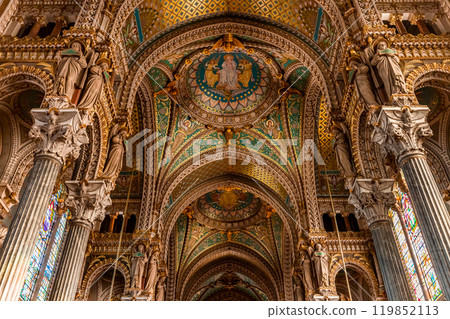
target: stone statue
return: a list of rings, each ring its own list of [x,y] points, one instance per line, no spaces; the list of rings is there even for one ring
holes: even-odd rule
[[[156,296],[155,300],[158,301],[164,301],[165,299],[165,284],[166,276],[163,276],[158,282],[156,290]]]
[[[82,96],[77,108],[84,109],[88,109],[93,107],[97,101],[101,94],[105,81],[109,80],[109,76],[107,72],[110,65],[109,60],[105,58],[102,58],[97,61],[97,65],[92,66],[89,70],[89,74],[86,83],[84,87]]]
[[[141,243],[142,244],[138,244],[137,249],[135,247],[131,260],[131,288],[135,288],[141,290],[143,287],[142,282],[146,264],[148,260],[147,254],[145,250],[145,245]]]
[[[313,276],[313,275],[310,256],[303,251],[301,251],[300,254],[300,264],[302,268],[303,276],[303,281],[305,288],[306,291],[309,292],[314,291]]]
[[[354,165],[352,160],[352,156],[350,144],[350,135],[348,129],[344,123],[340,123],[333,126],[332,130],[335,137],[335,141],[333,146],[335,151],[337,163],[340,171],[344,174],[345,177],[350,178],[355,177],[357,174],[356,169]]]
[[[314,268],[316,276],[317,283],[319,288],[322,287],[329,287],[329,268],[328,270],[329,259],[328,255],[326,251],[322,249],[322,245],[318,242],[315,246],[315,250],[312,255],[312,260],[314,264]]]
[[[378,43],[376,47],[377,51],[374,55],[371,60],[371,64],[376,67],[379,75],[383,82],[388,99],[390,98],[392,94],[401,93],[406,92],[405,85],[405,80],[402,71],[400,67],[400,60],[397,54],[396,50],[390,49],[387,46],[387,40],[383,40]]]
[[[58,63],[56,75],[56,86],[58,94],[67,96],[70,102],[74,93],[76,88],[75,85],[76,85],[82,70],[87,67],[86,57],[83,55],[82,44],[78,42],[73,42],[70,49],[64,50],[60,52],[60,59]]]
[[[127,134],[127,130],[125,127],[121,127],[117,124],[111,129],[110,138],[110,148],[108,156],[102,176],[105,179],[114,179],[118,172],[122,167],[124,149],[124,139]]]
[[[363,63],[359,63],[353,59],[350,63],[351,68],[352,66],[352,71],[350,71],[350,84],[353,80],[360,96],[365,101],[368,106],[377,105],[381,104],[377,100],[373,90],[374,88],[372,84],[369,67]]]
[[[145,291],[151,293],[152,295],[155,291],[155,287],[158,277],[159,256],[159,252],[157,249],[152,255],[149,262],[148,267],[148,271],[147,282],[145,287]]]

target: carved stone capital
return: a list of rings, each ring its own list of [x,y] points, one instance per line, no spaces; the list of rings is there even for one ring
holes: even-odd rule
[[[71,216],[72,223],[79,223],[91,228],[96,220],[103,220],[105,216],[106,207],[111,205],[112,202],[104,181],[66,181],[65,183],[68,189],[68,196],[64,203],[71,209],[72,217]]]
[[[424,156],[424,151],[422,147],[423,138],[431,136],[432,132],[426,119],[430,109],[426,106],[414,105],[412,106],[383,106],[379,108],[372,114],[374,130],[372,134],[372,141],[380,144],[386,151],[391,152],[395,155],[400,166],[411,156]]]
[[[348,200],[349,203],[355,206],[355,214],[357,218],[365,217],[369,228],[375,223],[379,221],[389,221],[391,220],[388,213],[390,207],[394,205],[396,201],[392,191],[395,180],[391,179],[356,179],[351,190],[351,193]]]
[[[58,109],[68,108],[70,107],[70,103],[68,98],[66,96],[54,95],[50,95],[45,98],[45,102],[48,106],[49,109],[55,108]]]
[[[63,109],[43,109],[32,109],[31,114],[34,119],[34,124],[29,133],[30,138],[34,140],[37,144],[37,156],[51,156],[63,164],[68,155],[75,159],[78,158],[81,145],[90,142],[86,132],[86,126],[82,122],[78,110],[73,108]]]

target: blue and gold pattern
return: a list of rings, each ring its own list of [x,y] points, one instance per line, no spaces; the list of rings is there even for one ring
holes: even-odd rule
[[[192,64],[188,71],[187,81],[187,85],[190,89],[190,94],[193,99],[200,107],[206,111],[218,114],[235,114],[238,112],[247,112],[259,105],[266,95],[270,80],[268,68],[260,61],[244,53],[236,52],[230,53],[214,53],[207,56],[202,56]]]

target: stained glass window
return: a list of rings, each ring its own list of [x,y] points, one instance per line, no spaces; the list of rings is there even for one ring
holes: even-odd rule
[[[432,300],[438,299],[442,293],[424,241],[415,216],[411,202],[407,194],[403,192],[399,187],[395,187],[394,194],[401,209],[406,229],[406,234],[403,231],[399,215],[395,212],[391,211],[393,220],[396,239],[407,275],[412,292],[416,300],[424,300],[422,289],[420,287],[416,269],[412,260],[410,251],[406,242],[406,236],[408,236],[410,240],[418,261],[419,266],[424,278],[426,287]]]
[[[67,221],[67,212],[64,213],[59,220],[56,217],[59,201],[63,190],[62,185],[57,193],[52,196],[43,221],[32,255],[24,284],[20,294],[20,300],[31,300],[34,291],[37,283],[40,272],[44,271],[42,278],[42,282],[39,289],[37,300],[46,300],[48,290],[53,275],[59,251],[60,250]],[[55,228],[54,241],[50,243],[52,232]],[[47,261],[46,259],[46,251],[48,255],[49,253]],[[48,253],[47,250],[51,247],[50,251]],[[55,218],[59,222],[55,223]],[[46,260],[46,265],[42,264]]]

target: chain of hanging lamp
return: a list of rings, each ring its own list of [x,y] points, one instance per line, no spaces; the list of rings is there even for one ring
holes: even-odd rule
[[[122,222],[121,228],[117,250],[116,257],[114,265],[114,268],[112,280],[110,291],[110,295],[109,299],[112,300],[113,289],[114,289],[115,278],[117,270],[117,266],[121,247],[124,229],[125,222],[124,218]],[[135,171],[132,171],[129,185],[128,189],[127,198],[126,202],[123,216],[125,217],[127,213],[128,209],[129,202],[132,184]]]
[[[341,257],[342,258],[344,273],[345,273],[346,283],[348,291],[350,301],[352,301],[352,296],[350,287],[349,282],[347,270],[344,256],[341,239],[340,237],[340,233],[337,221],[336,214],[333,201],[330,184],[329,182],[327,170],[325,165],[324,169],[327,185],[330,200],[333,216],[335,223],[336,227],[336,231],[338,239]]]

